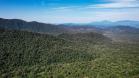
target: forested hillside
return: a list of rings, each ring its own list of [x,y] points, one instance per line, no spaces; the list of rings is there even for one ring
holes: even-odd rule
[[[96,33],[85,33],[69,34],[65,33],[58,36],[53,36],[46,34],[42,34],[24,31],[2,29],[1,29],[0,30],[0,77],[3,78],[138,78],[139,76],[139,44],[117,43],[111,43],[111,41],[106,37],[100,34]],[[108,42],[106,42],[102,40],[106,40]]]
[[[6,19],[0,18],[0,28],[4,29],[8,29],[19,30],[30,31],[39,33],[43,33],[56,34],[66,32],[66,30],[61,27],[57,25],[51,24],[42,23],[34,21],[30,22],[25,21],[20,19]]]
[[[139,43],[139,28],[136,28],[128,26],[114,26],[116,27],[112,27],[106,28],[104,29],[103,34],[111,39],[115,42],[129,43]]]
[[[76,39],[77,37],[81,38],[78,36],[82,35],[81,40],[86,40],[84,39],[83,39],[83,35],[85,36],[86,34],[86,38],[88,42],[87,36],[89,35],[88,39],[89,37],[90,40],[88,41],[92,41],[90,38],[92,36],[88,34],[91,34],[91,32],[94,32],[98,34],[98,32],[101,36],[102,34],[104,35],[115,42],[131,43],[135,43],[139,42],[139,28],[137,27],[135,27],[131,25],[130,24],[126,26],[127,25],[119,25],[115,24],[114,26],[107,26],[105,27],[97,25],[91,25],[87,24],[89,25],[83,24],[80,25],[76,24],[78,25],[70,24],[61,24],[57,25],[53,24],[43,23],[34,21],[30,22],[25,21],[20,19],[6,19],[0,18],[0,28],[3,29],[9,29],[14,30],[27,31],[37,33],[50,34],[55,36],[59,35],[63,35],[61,34],[65,35],[61,37],[67,36],[71,36],[72,39]],[[108,39],[107,41],[105,38],[104,41],[106,40],[107,43]],[[98,39],[104,39],[102,38],[101,38]],[[93,40],[95,42],[97,41]],[[102,22],[101,24],[103,24]],[[74,37],[76,38],[73,38]]]

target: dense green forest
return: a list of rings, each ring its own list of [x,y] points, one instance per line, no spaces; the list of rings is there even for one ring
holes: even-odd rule
[[[24,31],[10,30],[0,29],[0,78],[139,78],[139,44],[117,43],[113,42],[108,38],[100,34],[91,32],[92,33],[80,33],[74,34],[64,33],[57,36],[52,36],[52,35],[36,33]]]

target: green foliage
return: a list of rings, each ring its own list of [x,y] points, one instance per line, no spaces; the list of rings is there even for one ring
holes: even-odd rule
[[[91,35],[95,36],[95,37],[90,37],[90,33],[88,36],[83,35],[77,36],[82,39],[85,38],[85,40],[81,40],[81,41],[71,39],[70,40],[71,36],[65,37],[61,36],[55,37],[50,35],[34,33],[31,32],[19,31],[0,30],[0,78],[138,78],[139,76],[139,44],[130,44],[102,42],[100,43],[93,43],[98,41],[98,42],[102,40],[107,38],[102,37],[99,35],[100,40],[96,37],[96,34],[91,33]]]

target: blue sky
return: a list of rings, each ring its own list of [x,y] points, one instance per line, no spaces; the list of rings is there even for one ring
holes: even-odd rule
[[[29,21],[36,21],[48,23],[85,23],[95,21],[99,21],[108,20],[112,21],[125,20],[138,20],[139,22],[139,0],[0,0],[0,17],[2,18],[17,19],[21,19]]]

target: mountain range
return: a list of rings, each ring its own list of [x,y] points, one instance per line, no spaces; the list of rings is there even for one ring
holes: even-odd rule
[[[42,23],[34,21],[30,22],[24,21],[25,20],[15,19],[6,19],[0,18],[0,28],[9,29],[22,30],[36,32],[40,33],[44,33],[55,34],[60,33],[65,31],[66,30],[61,27],[57,25],[51,24]]]
[[[129,26],[139,28],[139,21],[125,20],[113,22],[105,20],[103,21],[94,22],[88,23],[67,23],[64,25],[71,26],[93,26],[102,28],[116,26]]]
[[[0,19],[0,78],[138,78],[139,76],[139,39],[139,28],[131,26],[120,25],[116,26],[106,26],[102,27],[89,25],[63,25],[65,24],[59,25],[42,23],[33,21],[34,22],[28,22],[23,20],[17,19]]]
[[[57,25],[53,24],[49,24],[37,22],[36,21],[28,22],[23,20],[17,19],[6,19],[0,18],[0,28],[5,29],[18,30],[29,31],[39,33],[57,35],[65,33],[69,33],[65,35],[68,35],[69,37],[69,34],[73,36],[73,34],[76,36],[75,34],[82,33],[88,33],[92,32],[101,34],[111,39],[116,42],[118,41],[119,42],[135,42],[133,43],[139,42],[139,30],[138,25],[139,27],[139,22],[137,21],[120,21],[114,22],[106,21],[98,22],[94,22],[86,24],[73,24],[75,23],[61,24]]]

